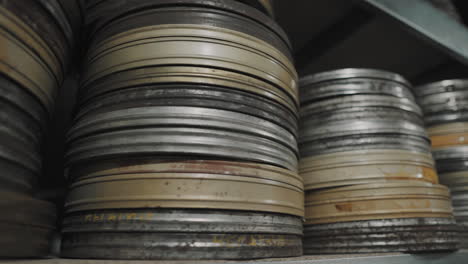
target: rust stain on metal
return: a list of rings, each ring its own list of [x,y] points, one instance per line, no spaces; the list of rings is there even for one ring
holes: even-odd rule
[[[439,183],[437,171],[433,168],[425,167],[420,167],[420,169],[419,173],[413,173],[402,171],[393,172],[389,173],[384,173],[387,180],[413,180],[424,181],[434,183]]]
[[[341,204],[336,204],[335,207],[338,211],[352,212],[353,210],[353,205],[350,203],[345,203]]]

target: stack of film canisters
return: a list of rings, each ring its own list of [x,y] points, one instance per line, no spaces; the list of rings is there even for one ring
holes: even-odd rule
[[[350,68],[325,72],[303,77],[300,82],[301,92],[299,147],[301,156],[299,173],[304,178],[305,192],[304,254],[309,254],[444,251],[457,249],[457,228],[454,221],[448,188],[439,184],[430,150],[430,142],[425,130],[421,112],[411,92],[411,86],[401,75],[374,69],[354,69]]]
[[[289,39],[268,14],[269,1],[195,0],[130,0],[126,1],[98,0],[86,2],[86,27],[87,51],[84,59],[78,109],[73,126],[68,133],[67,176],[70,183],[63,224],[62,256],[74,258],[127,259],[246,259],[297,256],[302,254],[303,183],[297,172],[298,153],[297,144],[298,95],[297,76],[291,57]]]

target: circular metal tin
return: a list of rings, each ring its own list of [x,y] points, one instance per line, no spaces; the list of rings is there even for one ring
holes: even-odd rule
[[[451,80],[445,80],[431,83],[413,88],[413,90],[415,94],[418,98],[423,98],[426,96],[443,93],[448,92],[458,91],[462,91],[466,89],[467,86],[468,88],[468,80],[460,79],[455,79]]]
[[[133,259],[252,259],[256,258],[298,256],[302,254],[301,234],[302,224],[300,218],[286,215],[231,211],[197,210],[145,209],[143,210],[119,210],[93,211],[67,216],[64,223],[62,251],[62,256],[76,258]]]
[[[405,111],[420,117],[422,117],[422,111],[416,103],[406,98],[401,98],[385,95],[363,95],[360,94],[356,95],[347,95],[337,96],[329,99],[302,105],[300,113],[302,117],[307,117],[310,115],[315,115],[328,112],[339,111],[360,110],[378,108],[383,109]]]
[[[245,210],[282,213],[303,216],[303,191],[302,182],[298,175],[286,170],[271,166],[257,164],[217,161],[156,162],[152,161],[137,160],[134,164],[116,166],[100,165],[105,168],[83,166],[70,170],[70,177],[75,179],[72,185],[65,205],[67,212],[119,208],[201,208]]]
[[[55,207],[51,204],[15,193],[10,193],[3,191],[0,194],[0,209],[2,213],[0,216],[0,231],[2,235],[0,237],[0,256],[7,258],[16,258],[43,257],[48,255],[50,251],[50,242],[55,225]]]
[[[14,36],[22,41],[39,55],[54,72],[60,81],[63,73],[66,69],[66,59],[70,50],[67,45],[67,41],[61,30],[59,25],[54,20],[53,15],[47,11],[46,5],[54,5],[55,0],[49,1],[23,1],[5,0],[1,2],[2,12],[6,19],[11,21],[2,20],[2,23],[8,23],[7,27]],[[9,24],[14,22],[15,26]]]
[[[435,151],[437,148],[464,145],[468,145],[468,123],[464,122],[454,122],[452,123],[434,126],[428,128],[428,132],[430,136],[432,144],[432,147]]]
[[[218,68],[243,73],[273,84],[287,92],[291,98],[297,101],[297,75],[291,62],[274,48],[247,35],[231,31],[202,26],[186,25],[172,25],[170,26],[153,26],[125,32],[109,38],[93,47],[87,58],[88,69],[84,76],[85,84],[114,73],[135,68],[144,67],[166,66],[175,64],[194,65],[201,67]]]
[[[92,115],[77,121],[71,129],[69,136],[69,141],[73,141],[80,138],[109,131],[114,131],[138,128],[165,127],[184,127],[205,128],[229,131],[234,131],[278,142],[289,148],[295,153],[297,153],[297,145],[296,140],[293,135],[283,128],[271,122],[252,116],[230,111],[197,107],[175,106],[151,106],[149,107],[138,107],[116,110]]]
[[[30,120],[30,130],[33,131],[39,131],[37,130],[46,131],[46,124],[48,121],[48,115],[45,109],[36,98],[29,93],[22,87],[0,74],[0,99],[6,103],[12,106],[11,107],[16,109],[16,112],[21,113],[25,118]]]
[[[68,47],[73,47],[74,41],[74,33],[67,16],[58,0],[37,0],[40,4],[49,14],[55,21],[55,22],[59,27],[62,33],[66,38],[68,42]],[[68,2],[73,2],[76,0],[72,0]],[[65,56],[70,56],[67,54],[65,54]]]
[[[301,118],[302,122],[300,132],[302,142],[338,137],[363,134],[403,134],[424,137],[428,139],[423,124],[418,122],[422,121],[418,116],[402,111],[391,109],[387,109],[383,108],[374,108],[350,109],[343,111],[334,111],[331,113],[317,114],[313,116]]]
[[[277,142],[263,138],[233,131],[203,128],[181,127],[158,127],[154,128],[130,129],[102,133],[77,140],[72,143],[66,157],[70,164],[101,159],[106,159],[119,156],[124,157],[136,156],[145,157],[182,155],[181,156],[203,157],[215,159],[232,159],[270,164],[296,171],[297,167],[297,158],[292,150]]]
[[[295,135],[297,132],[297,120],[295,114],[277,103],[253,94],[221,87],[202,85],[174,84],[169,85],[145,86],[125,89],[108,93],[94,98],[81,106],[76,118],[79,119],[96,114],[123,109],[128,109],[140,107],[161,106],[175,106],[200,107],[223,110],[254,116],[274,123],[286,129]]]
[[[410,84],[399,75],[384,71],[367,69],[354,69],[350,68],[320,73],[303,78],[300,83],[302,95],[301,99],[299,141],[300,156],[304,158],[341,152],[358,151],[376,151],[384,149],[426,153],[430,153],[430,142],[425,130],[421,110],[414,100],[410,90]]]
[[[419,136],[401,135],[395,135],[364,134],[360,135],[353,135],[345,137],[330,138],[326,140],[319,140],[307,142],[301,142],[301,137],[299,137],[299,144],[300,154],[302,158],[318,155],[340,152],[379,149],[402,150],[424,153],[430,153],[430,145],[427,139]]]
[[[438,183],[438,179],[437,174],[434,168],[434,162],[430,154],[406,151],[385,149],[383,150],[369,150],[342,152],[315,156],[304,158],[300,160],[300,167],[299,172],[304,181],[305,190],[315,190],[323,188],[338,187],[349,185],[364,184],[380,182],[384,182],[390,180],[419,180],[434,183]]]
[[[22,192],[27,191],[31,191],[37,182],[37,178],[40,172],[41,165],[40,156],[40,149],[47,121],[47,113],[37,100],[24,89],[13,82],[0,75],[0,107],[2,110],[0,113],[0,169],[2,173],[0,177],[2,184],[1,189]]]
[[[304,232],[304,254],[343,254],[393,252],[420,252],[449,251],[458,249],[459,237],[459,229],[452,218],[402,218],[398,219],[385,219],[337,223],[306,226]]]
[[[306,193],[305,204],[306,225],[314,224],[333,223],[351,221],[399,218],[413,218],[417,217],[448,218],[452,217],[452,210],[449,191],[445,186],[418,181],[407,181],[390,181],[383,183],[362,184],[358,185],[314,191],[310,191]]]
[[[462,171],[443,173],[439,174],[440,182],[440,183],[449,187],[450,188],[456,187],[460,185],[464,185],[468,184],[468,170],[464,170]]]
[[[409,99],[385,95],[366,95],[358,94],[333,97],[320,101],[308,103],[302,106],[300,111],[301,119],[301,125],[299,133],[300,148],[302,157],[335,152],[368,149],[382,149],[387,148],[419,151],[424,152],[430,150],[429,139],[424,128],[419,107]]]
[[[456,221],[461,230],[460,237],[461,244],[461,248],[468,248],[468,182],[468,170],[461,171],[462,168],[458,168],[458,171],[454,172],[444,173],[440,174],[440,179],[441,183],[446,185],[450,188],[453,208]]]
[[[133,13],[140,10],[156,9],[163,7],[179,7],[188,6],[209,9],[213,12],[217,10],[220,11],[230,13],[225,20],[229,22],[219,23],[225,27],[233,24],[232,17],[241,17],[253,24],[257,24],[269,30],[280,38],[291,49],[291,45],[285,32],[270,18],[255,9],[236,1],[220,0],[215,1],[197,0],[151,0],[147,1],[135,0],[115,3],[114,1],[88,1],[87,24],[93,26],[95,32],[116,19]]]
[[[3,47],[0,51],[6,54],[1,54],[0,66],[0,70],[10,78],[27,89],[32,93],[41,101],[45,108],[51,111],[56,90],[62,79],[59,66],[53,62],[53,56],[50,49],[34,31],[26,25],[17,17],[4,8],[0,6],[0,24],[4,27],[10,30],[0,30],[0,37]]]
[[[450,146],[438,147],[434,149],[432,153],[434,158],[437,162],[441,162],[443,160],[464,160],[468,159],[468,145],[459,145],[455,146]]]
[[[88,211],[66,215],[64,219],[62,233],[94,232],[98,233],[105,232],[153,232],[168,233],[172,232],[185,233],[217,233],[288,234],[302,236],[302,221],[299,217],[280,214],[223,210],[189,209],[169,209],[160,208],[156,209],[116,209],[96,211]]]
[[[323,72],[307,76],[302,78],[300,82],[300,86],[302,87],[314,84],[331,81],[338,80],[347,80],[357,78],[365,78],[372,79],[389,81],[399,83],[409,88],[411,86],[407,80],[398,74],[386,71],[374,69],[354,68],[344,68],[346,69],[341,69]]]
[[[468,80],[460,79],[455,79],[453,80],[446,80],[432,83],[414,88],[415,92],[418,96],[418,101],[425,113],[425,121],[428,126],[432,126],[454,122],[459,122],[468,121],[468,93],[466,89],[468,86]]]
[[[468,170],[468,159],[458,158],[454,158],[456,159],[452,159],[438,160],[436,164],[437,170],[439,174],[442,174],[458,172]]]
[[[282,90],[273,85],[255,78],[246,75],[219,69],[184,66],[168,66],[166,67],[148,68],[128,70],[102,78],[94,82],[87,86],[83,86],[80,91],[82,95],[82,101],[86,101],[93,97],[109,92],[136,87],[152,85],[163,85],[169,83],[178,83],[192,85],[199,85],[206,86],[221,87],[235,91],[250,93],[254,96],[259,96],[263,97],[267,100],[271,100],[277,102],[288,109],[293,113],[297,113],[297,107],[294,101]]]
[[[149,26],[187,24],[208,26],[236,31],[242,33],[249,35],[270,44],[282,53],[292,61],[290,50],[286,43],[269,29],[258,23],[242,16],[234,13],[216,9],[196,6],[182,6],[166,5],[158,8],[141,10],[135,13],[128,14],[113,21],[109,24],[99,30],[98,34],[93,34],[92,41],[98,42],[104,39],[126,31]]]
[[[391,96],[399,98],[403,98],[415,101],[414,97],[409,88],[401,83],[392,82],[387,80],[383,80],[364,78],[351,78],[353,79],[333,80],[316,84],[305,84],[300,86],[301,96],[301,104],[304,104],[332,98],[337,96],[352,95],[382,95]]]

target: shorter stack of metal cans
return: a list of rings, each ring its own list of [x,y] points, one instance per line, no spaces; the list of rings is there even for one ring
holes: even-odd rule
[[[419,103],[425,114],[425,121],[432,143],[432,149],[441,183],[450,187],[455,218],[458,224],[463,230],[461,237],[461,247],[468,248],[468,80],[457,79],[436,82],[415,88],[415,92]]]
[[[0,257],[32,257],[45,256],[50,253],[50,243],[55,227],[55,206],[38,198],[38,181],[42,171],[42,146],[48,123],[54,107],[55,94],[62,83],[69,60],[70,51],[74,41],[74,30],[71,25],[75,22],[75,30],[79,30],[80,18],[79,9],[66,9],[76,1],[38,1],[28,0],[22,1],[6,0],[0,2],[0,41],[2,45],[0,52],[0,174]],[[74,14],[75,18],[69,17]]]
[[[305,254],[330,253],[354,253],[402,251],[407,252],[457,249],[456,232],[448,188],[439,184],[430,150],[430,144],[424,128],[422,113],[410,91],[411,85],[399,75],[384,71],[368,69],[343,69],[311,75],[301,79],[301,97],[299,145],[301,155],[300,172],[305,184],[305,209],[304,250]]]
[[[80,103],[74,124],[69,133],[68,175],[71,185],[65,205],[66,214],[63,226],[62,256],[76,258],[155,259],[244,259],[302,255],[303,183],[297,172],[297,110],[298,104],[297,75],[291,59],[287,37],[271,18],[250,6],[234,0],[136,0],[129,1],[95,0],[87,2],[87,28],[89,43],[80,93]]]

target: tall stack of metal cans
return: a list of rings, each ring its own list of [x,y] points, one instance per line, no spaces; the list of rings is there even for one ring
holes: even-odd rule
[[[68,135],[67,176],[71,184],[64,212],[62,256],[77,258],[149,259],[243,259],[302,255],[303,182],[297,173],[297,126],[298,104],[297,75],[291,59],[289,42],[285,34],[270,17],[246,4],[230,0],[130,0],[126,1],[98,0],[87,2],[88,49],[84,61],[79,107],[74,124]]]
[[[35,257],[49,254],[49,243],[55,228],[55,206],[38,198],[38,181],[41,174],[43,143],[49,119],[53,111],[56,91],[61,85],[68,65],[70,52],[74,39],[75,32],[79,27],[81,16],[78,8],[66,9],[77,3],[73,1],[35,1],[29,0],[21,1],[5,0],[0,2],[0,41],[2,45],[0,52],[0,139],[0,211],[0,257]],[[73,24],[79,26],[74,29]]]
[[[399,75],[384,71],[368,69],[341,69],[304,77],[301,81],[301,96],[299,145],[301,157],[300,162],[300,172],[305,184],[305,203],[304,254],[327,253],[351,253],[400,251],[409,252],[443,250],[452,250],[457,248],[457,229],[454,223],[448,188],[439,184],[430,150],[430,142],[424,128],[422,113],[410,91],[411,85]]]
[[[432,141],[432,149],[441,183],[449,186],[451,191],[455,217],[458,224],[462,230],[461,235],[461,246],[468,249],[468,121],[468,80],[460,79],[455,79],[431,83],[414,89],[419,103],[423,110],[425,115],[425,122]]]

